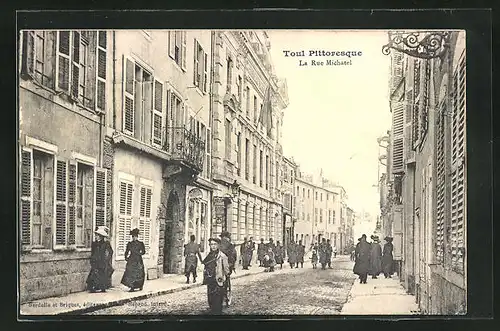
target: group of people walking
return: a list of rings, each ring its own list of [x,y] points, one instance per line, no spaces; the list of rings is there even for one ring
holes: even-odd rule
[[[312,246],[312,253],[311,260],[313,267],[313,269],[317,269],[318,260],[321,265],[321,270],[325,270],[327,267],[331,269],[331,264],[332,256],[336,257],[337,252],[335,247],[330,244],[330,239],[322,238],[321,243],[314,243]]]
[[[391,278],[393,273],[393,250],[392,237],[386,237],[383,239],[387,242],[382,249],[380,242],[379,237],[374,235],[370,236],[372,242],[368,242],[364,233],[358,240],[359,241],[354,251],[354,256],[355,264],[353,270],[354,273],[359,276],[360,282],[361,283],[366,285],[368,274],[375,280],[382,272],[386,278]]]

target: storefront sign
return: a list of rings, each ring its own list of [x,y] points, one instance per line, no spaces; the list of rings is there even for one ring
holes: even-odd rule
[[[221,197],[214,197],[213,212],[214,218],[217,224],[221,224],[225,214],[225,198]]]
[[[285,227],[288,228],[292,227],[292,219],[290,215],[285,215]]]

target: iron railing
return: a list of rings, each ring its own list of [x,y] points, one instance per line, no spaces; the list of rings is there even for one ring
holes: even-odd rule
[[[164,146],[164,150],[171,154],[174,161],[180,161],[197,170],[198,171],[202,171],[205,157],[205,141],[184,127],[168,127],[166,131],[166,137]]]

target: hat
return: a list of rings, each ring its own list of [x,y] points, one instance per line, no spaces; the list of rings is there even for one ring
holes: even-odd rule
[[[220,235],[221,239],[223,237],[230,238],[230,233],[227,231],[223,231]]]
[[[213,241],[219,244],[221,243],[221,240],[218,238],[211,238],[208,240],[209,242]]]
[[[389,236],[386,236],[384,239],[384,240],[389,242],[393,241],[393,238]]]
[[[134,229],[130,231],[130,235],[133,236],[138,236],[139,234],[139,230],[138,228],[134,228]]]
[[[109,228],[108,228],[104,226],[99,226],[95,232],[95,233],[100,235],[104,237],[109,237],[109,235],[107,231],[109,231]]]

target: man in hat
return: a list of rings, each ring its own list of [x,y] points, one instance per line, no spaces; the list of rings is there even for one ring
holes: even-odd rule
[[[91,255],[90,259],[91,269],[86,281],[87,289],[91,292],[98,292],[96,291],[105,292],[110,286],[110,279],[113,272],[114,271],[111,265],[111,259],[113,252],[109,241],[105,240],[109,235],[104,226],[99,226],[95,232],[95,240],[91,246]]]
[[[184,248],[185,264],[185,269],[186,283],[189,284],[190,280],[190,275],[193,274],[193,283],[196,283],[197,273],[196,271],[198,263],[198,258],[202,260],[200,249],[200,245],[195,242],[195,235],[191,235],[189,243],[185,244]]]
[[[232,299],[231,294],[231,287],[230,276],[235,269],[235,266],[237,258],[237,253],[233,243],[231,243],[230,233],[227,231],[223,231],[220,236],[221,236],[220,250],[225,254],[228,259],[229,267],[229,273],[227,276],[225,284],[226,291],[225,292],[226,296],[225,297],[226,305],[230,307]]]
[[[385,278],[392,278],[393,264],[393,243],[392,245],[393,238],[388,236],[383,239],[387,242],[384,245],[383,251],[382,262],[382,268]]]
[[[377,279],[377,277],[382,271],[382,250],[381,245],[380,245],[378,236],[373,235],[371,238],[372,238],[371,248],[370,255],[370,268],[369,273],[372,277],[372,279]]]
[[[205,267],[203,284],[207,285],[208,302],[211,313],[216,314],[222,314],[222,305],[225,294],[225,287],[226,279],[229,275],[230,271],[229,263],[227,257],[220,249],[221,240],[218,238],[209,238],[210,252],[202,262]]]
[[[363,234],[358,243],[355,250],[356,260],[353,270],[354,274],[359,275],[360,283],[366,284],[367,280],[367,276],[370,266],[370,244],[366,240],[366,236],[367,235]]]
[[[257,251],[257,257],[259,262],[259,266],[262,267],[263,267],[264,255],[265,257],[266,251],[266,245],[263,238],[261,238],[261,242],[258,244]]]
[[[332,257],[333,253],[333,248],[330,242],[330,239],[327,239],[326,246],[326,252],[327,258],[326,256],[327,265],[329,269],[332,269],[331,264]]]

